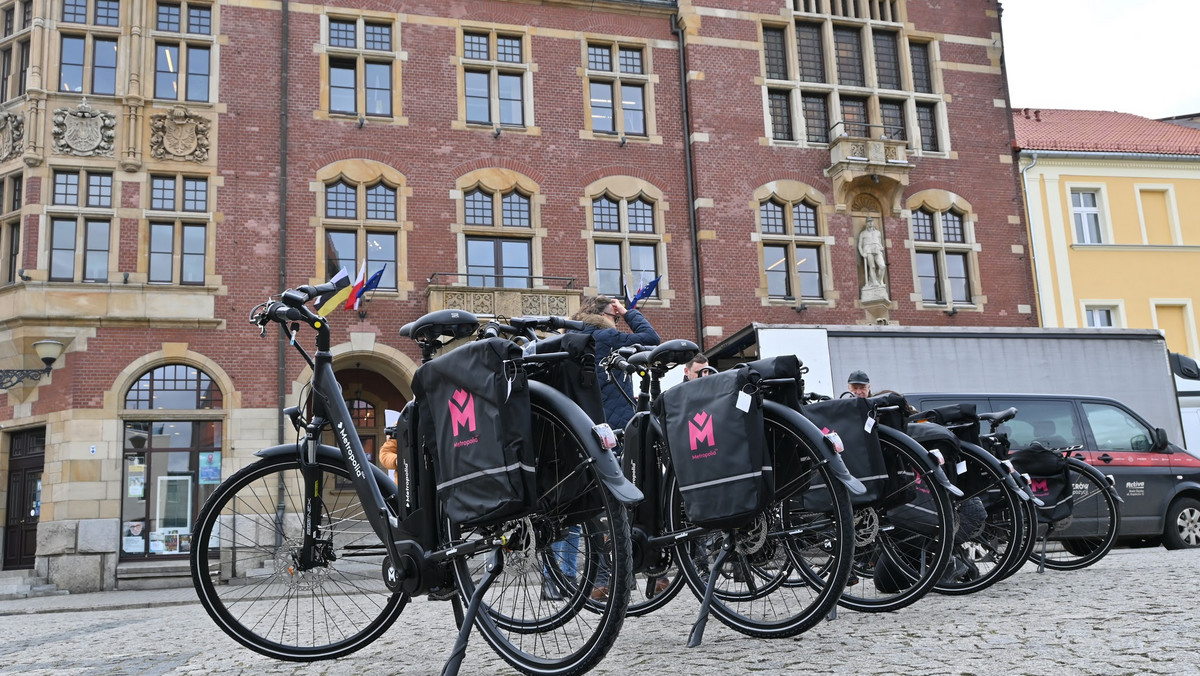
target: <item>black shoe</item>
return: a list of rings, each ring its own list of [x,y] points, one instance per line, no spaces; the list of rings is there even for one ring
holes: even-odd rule
[[[446,601],[454,599],[457,595],[457,589],[452,586],[447,587],[435,587],[430,590],[427,598],[431,601]]]
[[[542,584],[541,599],[548,601],[559,601],[563,600],[563,595],[555,582],[552,578],[546,577]]]

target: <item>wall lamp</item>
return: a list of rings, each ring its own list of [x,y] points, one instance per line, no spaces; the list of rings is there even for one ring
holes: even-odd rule
[[[44,375],[48,375],[51,371],[53,363],[61,356],[65,346],[62,342],[51,340],[36,341],[33,346],[38,356],[45,365],[42,369],[22,369],[0,370],[0,390],[7,390],[26,380],[38,380]]]
[[[949,317],[952,317],[959,313],[957,307],[951,307],[951,309],[944,311],[944,314]]]

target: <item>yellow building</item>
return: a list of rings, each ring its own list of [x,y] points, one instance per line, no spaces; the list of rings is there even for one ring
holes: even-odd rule
[[[1029,224],[1033,272],[1037,281],[1041,325],[1047,327],[1111,327],[1160,329],[1166,336],[1169,350],[1200,357],[1200,330],[1197,323],[1200,292],[1200,130],[1117,112],[1025,109],[1014,111],[1014,128]]]

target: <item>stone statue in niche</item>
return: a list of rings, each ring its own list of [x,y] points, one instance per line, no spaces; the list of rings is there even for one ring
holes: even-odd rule
[[[887,299],[887,267],[885,257],[885,245],[883,232],[876,227],[874,218],[868,217],[862,230],[859,234],[857,246],[859,255],[863,258],[864,272],[864,284],[862,288],[862,300],[880,300]]]

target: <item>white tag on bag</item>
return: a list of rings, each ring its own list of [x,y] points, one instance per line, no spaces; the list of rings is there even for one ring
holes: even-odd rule
[[[752,400],[751,395],[744,391],[740,391],[737,398],[736,405],[737,409],[743,412],[749,412]]]

